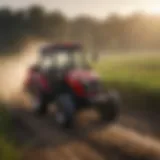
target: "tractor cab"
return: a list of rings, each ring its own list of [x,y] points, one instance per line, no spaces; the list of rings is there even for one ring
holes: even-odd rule
[[[89,67],[85,59],[82,46],[78,44],[56,44],[54,45],[48,45],[43,48],[42,49],[40,52],[39,59],[39,63],[42,68],[42,69],[47,70],[53,69],[55,70],[59,70],[78,69],[85,69]]]

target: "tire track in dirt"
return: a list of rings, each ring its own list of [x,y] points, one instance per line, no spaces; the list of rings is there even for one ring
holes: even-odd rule
[[[67,142],[70,140],[68,136],[65,134],[59,131],[53,126],[53,129],[47,122],[46,124],[46,119],[44,118],[39,117],[35,115],[31,112],[29,111],[19,110],[15,112],[14,113],[14,117],[18,117],[17,122],[19,121],[25,127],[29,134],[33,134],[32,135],[33,140],[32,138],[33,145],[48,145],[48,144],[53,146],[59,144]]]
[[[101,131],[96,132],[98,133],[93,133],[88,136],[88,138],[92,140],[94,143],[101,151],[106,152],[106,149],[112,150],[112,152],[115,151],[115,153],[120,154],[120,155],[128,158],[128,159],[132,157],[133,160],[133,158],[137,160],[141,159],[148,160],[159,160],[160,158],[160,141],[151,137],[146,135],[142,135],[138,133],[131,129],[128,129],[121,125],[115,125],[105,129],[105,128]]]
[[[46,118],[42,119],[36,117],[32,113],[20,110],[18,111],[14,111],[14,117],[18,118],[17,122],[21,122],[22,126],[21,130],[25,130],[30,138],[30,142],[32,142],[32,147],[26,151],[24,160],[31,159],[50,160],[54,159],[61,160],[66,160],[70,159],[77,160],[103,160],[107,158],[111,160],[119,159],[119,160],[123,159],[136,160],[160,160],[160,143],[159,141],[148,136],[142,134],[130,128],[125,127],[119,123],[111,126],[106,127],[105,128],[96,132],[92,132],[86,136],[78,137],[65,133],[61,130],[54,126],[54,120],[52,123],[50,118]],[[24,134],[22,132],[18,134]],[[24,138],[28,136],[26,135]]]
[[[21,129],[25,128],[28,133],[28,137],[29,135],[31,139],[29,140],[30,146],[24,155],[24,160],[28,160],[29,159],[31,160],[37,158],[35,159],[50,160],[55,159],[56,156],[58,160],[73,160],[104,160],[104,158],[94,149],[90,147],[90,145],[82,141],[80,141],[74,136],[66,134],[61,130],[56,127],[54,127],[54,123],[48,123],[50,119],[43,118],[39,118],[34,115],[28,111],[27,112],[23,110],[12,111],[13,118],[13,122],[15,120],[14,117],[16,117],[16,123],[21,122],[24,126],[26,126]],[[18,134],[23,134],[23,133],[18,131],[17,135]],[[26,137],[25,135],[24,138]]]

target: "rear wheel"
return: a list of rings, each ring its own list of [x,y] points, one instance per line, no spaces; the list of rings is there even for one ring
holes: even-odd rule
[[[31,99],[31,106],[33,110],[33,112],[37,112],[38,108],[39,109],[40,104],[40,100],[37,95],[37,98],[36,96],[32,96]]]
[[[47,97],[45,96],[34,95],[34,97],[32,94],[31,102],[32,100],[31,104],[32,102],[31,106],[32,104],[33,111],[35,114],[41,116],[46,115],[47,111],[48,103]]]

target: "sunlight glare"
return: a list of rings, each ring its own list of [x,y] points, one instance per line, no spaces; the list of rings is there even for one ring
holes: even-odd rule
[[[151,7],[147,9],[147,13],[156,14],[160,14],[160,7]]]

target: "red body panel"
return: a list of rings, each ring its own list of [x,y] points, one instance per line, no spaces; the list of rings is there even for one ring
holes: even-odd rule
[[[86,95],[84,88],[79,80],[75,79],[70,78],[72,77],[67,76],[66,79],[67,84],[75,91],[77,95],[81,97],[85,97]]]
[[[76,93],[78,96],[82,97],[86,97],[91,96],[96,94],[94,93],[87,93],[83,84],[83,81],[88,81],[88,82],[92,80],[97,80],[99,78],[98,75],[91,71],[77,70],[72,70],[74,71],[70,71],[67,76],[66,79],[67,82],[70,86]]]
[[[24,86],[27,87],[27,88],[33,86],[31,85],[38,86],[42,89],[42,90],[46,92],[50,92],[51,90],[51,89],[47,80],[44,75],[43,75],[40,73],[34,71],[31,69],[33,68],[29,69],[27,76],[24,82]]]

